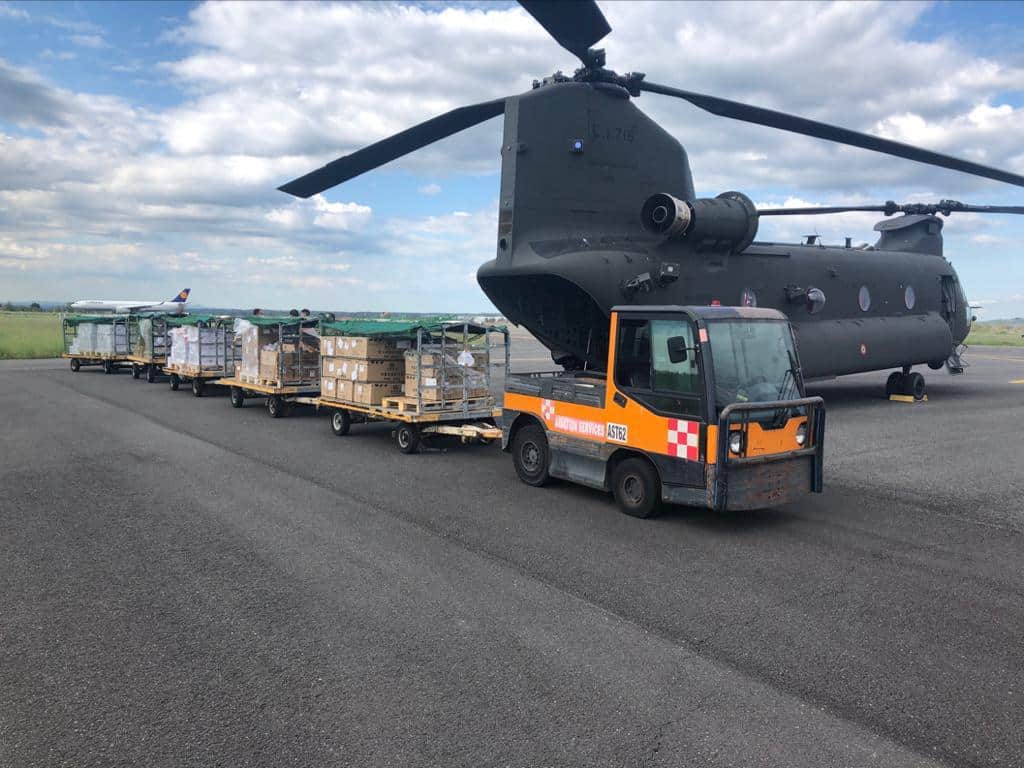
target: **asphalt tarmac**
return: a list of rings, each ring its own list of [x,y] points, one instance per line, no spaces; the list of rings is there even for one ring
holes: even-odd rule
[[[826,494],[778,510],[724,515],[679,508],[648,522],[620,515],[609,496],[565,484],[537,490],[518,483],[509,458],[492,444],[401,456],[387,426],[355,427],[345,439],[331,434],[327,418],[305,409],[275,421],[256,402],[233,410],[224,395],[202,397],[90,368],[73,375],[62,360],[0,362],[0,766],[830,766],[1024,766],[1024,382],[1024,349],[975,348],[964,377],[926,371],[930,402],[910,406],[883,399],[884,372],[811,386],[828,401]],[[513,371],[543,366],[545,353],[533,343],[515,346]]]

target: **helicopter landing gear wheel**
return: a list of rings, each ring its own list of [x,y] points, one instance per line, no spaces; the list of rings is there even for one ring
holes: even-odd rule
[[[885,389],[886,397],[896,394],[902,394],[903,378],[904,378],[902,373],[898,371],[894,371],[889,376],[887,380]]]
[[[891,373],[886,384],[886,396],[899,395],[912,397],[918,401],[923,400],[926,394],[926,384],[923,375],[917,372],[896,372]]]
[[[924,376],[917,372],[913,372],[904,377],[904,394],[911,396],[916,400],[921,401],[925,396],[926,388]]]
[[[170,387],[172,391],[178,391],[180,384],[180,378],[178,374],[171,373],[170,378]]]

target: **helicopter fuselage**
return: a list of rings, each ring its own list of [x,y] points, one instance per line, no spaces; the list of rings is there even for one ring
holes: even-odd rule
[[[732,192],[714,200],[697,201],[685,149],[671,136],[641,112],[623,90],[604,84],[549,82],[506,102],[497,256],[478,270],[478,283],[508,320],[524,326],[551,349],[555,360],[569,367],[601,368],[607,358],[606,318],[614,304],[753,305],[778,309],[788,315],[796,331],[805,377],[823,377],[926,363],[939,366],[970,330],[970,311],[955,271],[942,255],[941,220],[929,215],[900,216],[879,223],[880,238],[874,246],[860,248],[750,242],[756,229],[756,212],[747,239],[736,235],[736,227],[717,235],[712,219],[721,197],[747,198]],[[681,237],[652,235],[641,226],[641,206],[656,192],[693,203],[699,226]]]

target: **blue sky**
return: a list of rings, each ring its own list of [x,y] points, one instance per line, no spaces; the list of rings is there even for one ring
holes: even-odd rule
[[[196,302],[215,305],[306,306],[355,310],[482,311],[490,308],[472,275],[494,250],[500,120],[494,120],[303,203],[275,191],[276,185],[344,153],[455,106],[527,89],[532,79],[575,63],[513,4],[369,3],[356,5],[0,2],[0,127],[0,300],[164,297],[190,285]],[[682,5],[604,2],[614,32],[604,41],[611,67],[644,71],[656,80],[850,126],[1024,172],[1024,3],[881,3],[761,5]],[[645,95],[638,104],[677,135],[689,151],[699,195],[740,188],[762,205],[956,198],[971,202],[1022,204],[1022,190],[715,118],[680,103]],[[1024,222],[964,216],[946,222],[947,250],[984,318],[1024,316]],[[762,226],[762,239],[788,239],[816,230],[828,240],[873,240],[871,215],[779,221]]]

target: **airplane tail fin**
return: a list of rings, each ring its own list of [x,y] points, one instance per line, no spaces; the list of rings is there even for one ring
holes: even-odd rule
[[[190,288],[186,288],[179,292],[171,301],[178,303],[182,303],[186,302],[190,293]]]

